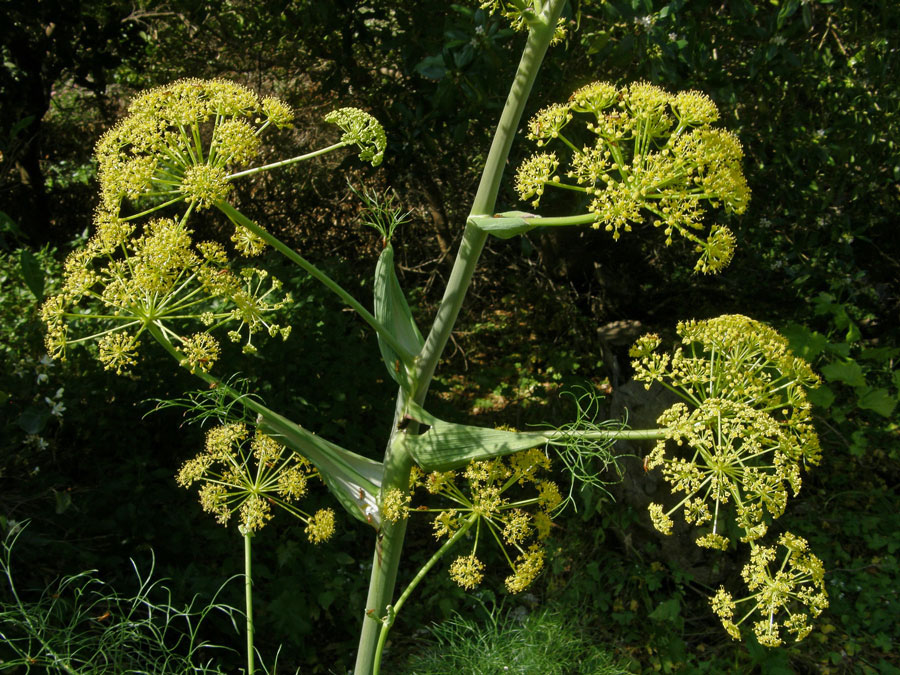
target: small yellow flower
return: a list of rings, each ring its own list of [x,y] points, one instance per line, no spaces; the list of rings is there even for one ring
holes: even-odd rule
[[[369,114],[356,108],[343,108],[329,113],[324,118],[326,122],[335,123],[344,133],[340,141],[346,144],[356,144],[360,150],[359,159],[370,162],[372,166],[377,166],[382,162],[386,146],[386,136],[382,125],[373,117]]]
[[[606,82],[593,82],[578,89],[570,96],[570,104],[573,111],[581,113],[590,113],[598,115],[607,109],[617,105],[619,94],[618,90],[613,84]]]
[[[456,509],[449,509],[438,513],[432,523],[435,538],[439,539],[445,536],[451,536],[459,527],[459,523]]]
[[[231,185],[227,181],[227,175],[223,168],[201,164],[202,165],[191,166],[186,169],[180,186],[180,190],[188,203],[195,204],[199,210],[207,208],[224,199],[231,190]]]
[[[726,537],[716,533],[709,533],[698,538],[695,542],[699,547],[726,551],[731,540]]]
[[[723,620],[731,620],[734,614],[734,610],[736,606],[732,598],[732,595],[725,590],[724,587],[720,587],[716,594],[710,600],[713,611]]]
[[[249,532],[255,532],[261,529],[266,523],[272,519],[271,507],[266,500],[254,495],[245,500],[240,507],[240,514],[241,524],[244,529]]]
[[[430,494],[444,497],[455,504],[452,508],[426,508],[421,510],[435,514],[432,526],[436,539],[457,535],[462,527],[477,526],[479,532],[488,531],[503,550],[513,569],[513,576],[506,582],[509,588],[524,589],[539,571],[544,555],[538,542],[548,538],[552,525],[551,512],[561,504],[562,497],[556,484],[543,478],[542,473],[550,469],[550,459],[542,449],[535,448],[495,459],[470,462],[462,472],[465,485],[457,485],[454,472],[432,472],[423,481],[418,479],[410,482],[424,487]],[[464,588],[471,588],[481,581],[484,566],[476,556],[477,550],[473,549],[471,556],[460,556],[451,566],[451,577]],[[402,508],[413,514],[417,509],[408,510],[408,496],[397,490],[396,501],[403,497]],[[507,547],[519,551],[519,560],[513,566],[511,552],[507,554]]]
[[[318,510],[309,520],[307,524],[306,531],[308,538],[311,543],[318,544],[327,541],[333,535],[335,528],[335,513],[331,508]]]
[[[530,156],[518,169],[515,186],[520,198],[537,207],[547,186],[586,194],[594,228],[607,230],[615,241],[638,224],[649,220],[664,230],[666,246],[671,244],[676,233],[691,242],[700,256],[694,268],[701,273],[715,273],[728,265],[734,253],[735,239],[729,228],[715,224],[706,232],[706,207],[723,207],[727,213],[744,213],[750,194],[741,169],[743,151],[737,138],[731,133],[710,127],[720,116],[711,98],[694,90],[673,95],[655,85],[641,81],[619,89],[608,82],[594,82],[574,92],[567,103],[546,106],[529,121],[528,136],[540,148],[554,141],[563,147],[561,154],[546,152]],[[596,138],[594,143],[576,145],[577,132],[569,130],[580,123]],[[562,173],[576,184],[567,184],[557,172],[567,156],[570,167]]]
[[[538,112],[528,123],[529,132],[527,137],[531,140],[535,140],[538,147],[542,146],[546,140],[558,138],[560,133],[573,116],[568,105],[558,104],[553,104]]]
[[[782,630],[793,636],[795,642],[804,639],[811,630],[810,619],[817,617],[829,605],[824,587],[824,569],[820,560],[808,551],[806,540],[786,532],[778,542],[786,549],[780,560],[775,547],[753,545],[750,561],[743,568],[742,575],[751,593],[748,597],[733,601],[731,594],[721,588],[711,600],[712,609],[722,620],[724,626],[736,640],[739,636],[739,626],[748,621],[760,643],[766,646],[778,646],[783,643]],[[737,607],[742,607],[742,617],[734,621]]]
[[[221,351],[217,340],[207,333],[197,333],[192,336],[184,338],[182,342],[182,350],[185,356],[181,361],[181,365],[186,366],[193,372],[197,371],[208,372],[214,363],[218,360]]]
[[[236,226],[233,234],[231,240],[234,244],[237,251],[243,256],[250,257],[261,254],[267,248],[267,243],[260,237],[254,233],[240,226]]]
[[[510,545],[516,545],[521,544],[530,537],[532,533],[531,518],[528,513],[518,508],[511,511],[502,532],[502,536],[505,542]]]
[[[109,333],[98,341],[99,359],[107,370],[113,370],[120,375],[127,371],[137,363],[137,352],[139,344],[138,340],[133,336],[123,332]]]
[[[334,514],[329,510],[318,511],[313,517],[293,504],[307,493],[309,478],[317,474],[308,461],[277,443],[274,439],[257,430],[252,436],[244,423],[230,423],[211,428],[207,433],[204,451],[184,463],[176,477],[178,486],[187,488],[200,482],[199,495],[203,510],[214,514],[220,524],[226,525],[235,511],[239,513],[239,527],[244,534],[251,534],[259,530],[273,518],[273,506],[282,508],[306,523],[306,531],[312,543],[318,543],[330,537],[334,529]]]
[[[278,479],[277,494],[286,501],[294,501],[302,497],[307,493],[308,475],[303,468],[292,467],[282,472]]]
[[[521,200],[532,200],[532,206],[537,207],[548,183],[552,182],[559,165],[559,161],[554,153],[540,153],[533,155],[520,166],[516,174],[515,188]]]
[[[562,498],[557,485],[551,481],[542,481],[537,484],[539,494],[538,501],[545,511],[551,512],[561,504]]]
[[[719,112],[714,102],[704,93],[692,90],[678,93],[672,105],[673,110],[680,124],[694,126],[705,126],[717,121],[719,117]]]
[[[408,517],[409,511],[409,504],[411,500],[411,495],[393,487],[384,493],[383,497],[381,510],[384,518],[392,522],[398,522]]]
[[[657,503],[651,503],[648,508],[652,523],[655,528],[662,533],[667,535],[670,534],[674,523],[668,515],[664,513],[662,505]]]
[[[543,568],[544,560],[544,551],[534,545],[530,550],[524,553],[517,558],[513,574],[506,578],[505,583],[508,591],[513,594],[519,593],[530,586]]]
[[[294,112],[289,106],[280,100],[272,97],[267,97],[262,100],[262,112],[270,122],[280,128],[290,126],[294,118]]]
[[[535,529],[540,540],[544,540],[549,536],[552,526],[552,520],[544,511],[539,511],[534,514],[533,519]]]
[[[427,475],[425,479],[425,486],[428,492],[432,494],[437,494],[439,493],[448,486],[452,485],[455,476],[455,472],[451,471],[445,472],[433,472]]]
[[[468,590],[477,586],[481,583],[483,576],[484,564],[473,554],[457,557],[450,567],[450,576],[459,586]]]

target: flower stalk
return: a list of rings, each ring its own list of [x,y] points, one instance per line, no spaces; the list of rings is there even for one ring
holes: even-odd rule
[[[252,598],[253,598],[252,583],[252,542],[253,532],[248,528],[243,528],[244,550],[244,565],[245,597],[246,633],[247,671],[248,675],[253,675],[255,671],[254,628]]]

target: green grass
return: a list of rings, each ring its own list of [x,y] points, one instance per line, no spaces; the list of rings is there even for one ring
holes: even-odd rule
[[[406,675],[446,675],[451,672],[461,675],[623,675],[632,672],[619,663],[600,646],[592,643],[589,635],[579,624],[577,618],[566,618],[558,610],[543,609],[523,615],[516,612],[492,612],[483,624],[456,614],[451,619],[429,627],[428,645],[410,657],[396,672]]]
[[[152,580],[153,566],[145,576],[135,565],[138,589],[133,595],[121,595],[90,571],[66,576],[35,593],[18,590],[11,568],[13,547],[23,528],[19,525],[11,528],[0,549],[0,662],[0,671],[13,674],[35,672],[79,674],[84,673],[148,674],[175,673],[223,673],[213,662],[223,649],[205,642],[200,636],[201,625],[214,613],[223,612],[233,624],[239,612],[216,601],[197,607],[196,599],[186,607],[179,608],[172,605],[168,589],[158,580]]]

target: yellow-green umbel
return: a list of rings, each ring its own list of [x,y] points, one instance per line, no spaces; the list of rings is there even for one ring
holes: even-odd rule
[[[675,492],[684,495],[679,503],[665,511],[659,503],[649,507],[653,523],[661,532],[670,533],[672,513],[681,508],[687,522],[699,526],[711,521],[711,530],[696,542],[708,548],[726,548],[729,542],[720,532],[719,519],[725,505],[734,504],[737,524],[744,530],[743,542],[759,539],[767,532],[767,519],[782,515],[790,491],[798,493],[803,465],[819,463],[820,449],[805,389],[817,386],[818,380],[808,363],[790,353],[787,340],[767,325],[740,315],[727,315],[708,320],[681,322],[677,329],[683,344],[671,354],[658,351],[661,341],[655,333],[642,336],[631,349],[636,379],[649,386],[659,382],[684,400],[667,409],[657,421],[666,433],[647,458],[647,469],[662,467],[662,476]]]
[[[583,194],[593,227],[608,230],[615,240],[648,218],[665,232],[667,246],[676,234],[693,242],[699,257],[694,270],[705,273],[718,272],[731,262],[736,241],[727,226],[706,223],[707,207],[722,206],[727,213],[743,213],[749,199],[749,190],[741,168],[743,153],[739,140],[730,132],[712,127],[719,117],[714,101],[701,92],[690,91],[673,94],[643,81],[620,88],[606,82],[594,82],[574,92],[568,102],[552,104],[539,111],[528,123],[528,137],[542,150],[523,161],[516,174],[515,187],[521,198],[537,208],[548,188]],[[551,144],[562,147],[557,151],[546,150]]]
[[[320,543],[330,538],[334,530],[334,512],[330,509],[322,509],[311,515],[295,504],[308,493],[308,480],[318,476],[318,472],[301,456],[286,449],[268,436],[257,431],[253,435],[244,423],[230,423],[212,428],[207,434],[204,451],[184,463],[176,478],[178,485],[187,488],[200,482],[199,494],[202,510],[214,514],[218,523],[226,525],[236,513],[242,531],[251,533],[260,530],[273,516],[272,507],[276,506],[290,513],[305,523],[308,540],[314,543]]]
[[[824,568],[819,558],[809,552],[806,540],[787,532],[780,537],[778,544],[784,555],[778,560],[778,549],[773,546],[753,546],[750,560],[742,569],[742,576],[751,594],[736,601],[722,586],[710,600],[711,607],[720,618],[724,627],[733,638],[740,639],[740,625],[746,623],[751,627],[761,645],[775,647],[783,644],[782,630],[798,641],[806,637],[812,629],[810,620],[819,616],[829,603],[824,587]]]
[[[440,496],[453,503],[453,507],[409,507],[409,495],[397,490],[385,496],[383,511],[386,518],[395,519],[420,511],[432,514],[434,535],[438,540],[452,538],[463,529],[475,528],[475,538],[470,553],[457,557],[450,567],[451,578],[464,588],[475,588],[481,581],[485,567],[476,555],[481,532],[486,530],[499,545],[513,573],[506,578],[507,590],[512,593],[521,592],[533,582],[543,567],[544,551],[540,544],[549,535],[552,514],[563,501],[557,485],[542,476],[550,468],[550,460],[540,449],[532,449],[501,458],[470,463],[458,474],[454,471],[423,473],[417,470],[413,472],[411,489],[422,488],[430,494]],[[507,551],[515,551],[515,560]]]

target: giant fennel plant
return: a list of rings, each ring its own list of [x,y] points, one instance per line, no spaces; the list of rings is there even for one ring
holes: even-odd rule
[[[788,496],[800,489],[802,471],[820,458],[805,391],[819,381],[806,362],[792,355],[784,338],[766,325],[739,315],[679,324],[683,346],[666,353],[656,335],[643,336],[631,349],[638,380],[671,389],[681,400],[660,415],[656,429],[632,430],[619,421],[599,421],[580,404],[578,419],[556,429],[522,432],[449,423],[426,412],[426,395],[488,235],[509,238],[538,227],[587,226],[606,229],[614,240],[647,222],[663,230],[666,244],[682,236],[697,249],[696,272],[715,273],[728,266],[736,241],[727,226],[708,223],[715,209],[740,215],[750,198],[741,167],[742,147],[734,134],[714,126],[719,112],[710,98],[696,91],[673,94],[645,81],[622,86],[600,81],[581,87],[568,100],[541,109],[527,124],[527,138],[539,148],[515,171],[514,190],[534,210],[548,190],[571,193],[574,213],[544,217],[523,211],[496,212],[495,205],[513,139],[545,52],[561,36],[563,0],[495,1],[483,5],[510,18],[528,37],[492,143],[445,292],[428,333],[420,333],[395,273],[391,240],[405,216],[392,204],[363,193],[384,245],[376,266],[372,310],[231,202],[233,182],[349,147],[376,166],[386,150],[385,132],[376,120],[360,109],[342,108],[324,117],[342,131],[337,143],[276,162],[255,166],[267,129],[293,124],[290,106],[227,81],[186,79],[148,91],[131,102],[127,116],[95,146],[101,186],[92,239],[66,260],[63,289],[42,306],[49,354],[63,359],[71,345],[94,342],[102,366],[123,374],[136,364],[143,343],[156,341],[180,365],[207,383],[209,396],[192,399],[202,415],[219,417],[199,455],[186,461],[176,477],[181,487],[199,486],[200,505],[223,525],[235,520],[246,545],[248,672],[255,671],[251,587],[251,539],[281,509],[303,521],[311,544],[326,541],[335,529],[335,510],[305,511],[301,501],[313,484],[322,480],[344,510],[374,531],[375,550],[366,607],[360,609],[361,628],[356,674],[378,673],[386,640],[398,612],[428,571],[455,550],[448,573],[464,589],[478,586],[485,571],[478,549],[494,542],[508,561],[507,591],[518,594],[541,573],[552,519],[567,500],[549,472],[554,461],[576,481],[597,481],[598,466],[611,460],[610,445],[620,438],[657,440],[645,467],[660,470],[678,500],[672,507],[652,503],[648,514],[657,529],[670,534],[676,512],[701,531],[696,544],[717,550],[745,543],[750,555],[743,572],[747,596],[720,588],[710,605],[735,639],[746,626],[766,645],[779,645],[785,633],[802,640],[826,604],[822,565],[799,536],[784,532],[773,545],[763,543],[772,520],[784,513]],[[277,317],[293,299],[267,271],[240,262],[271,246],[339,296],[376,334],[386,370],[398,385],[395,418],[382,462],[367,459],[275,412],[235,380],[218,376],[222,337],[256,353],[261,334],[287,340],[291,327]],[[395,592],[407,521],[412,517],[430,517],[438,548],[399,595]],[[199,240],[191,225],[199,211],[217,212],[234,227],[230,242]]]

